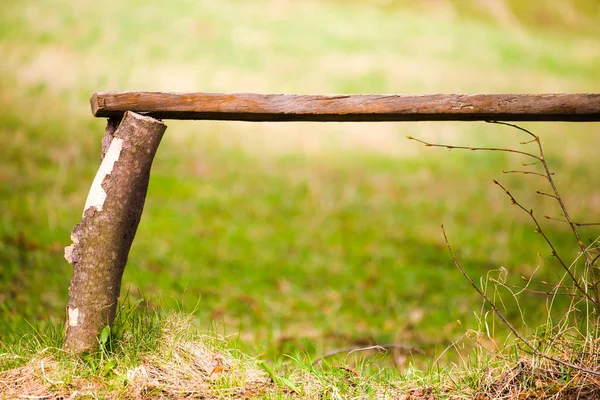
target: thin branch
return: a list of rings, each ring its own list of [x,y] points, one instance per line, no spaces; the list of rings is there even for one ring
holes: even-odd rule
[[[600,377],[600,372],[589,369],[543,354],[526,339],[517,330],[504,316],[496,306],[494,302],[480,289],[465,271],[453,251],[450,245],[444,226],[442,225],[441,227],[448,250],[456,266],[471,285],[492,309],[498,317],[520,341],[528,347],[536,356],[544,358],[567,367],[575,369],[593,376]]]
[[[600,223],[583,223],[573,222],[574,225],[579,226],[599,226],[600,224]],[[568,223],[568,221],[564,219],[557,218],[546,215],[543,217],[549,220],[552,220],[561,222]],[[547,195],[550,196],[552,195]]]
[[[542,159],[534,154],[516,150],[512,149],[503,148],[483,147],[476,147],[456,146],[444,144],[435,144],[424,141],[420,139],[415,138],[411,136],[407,136],[407,139],[416,141],[423,144],[427,147],[438,147],[450,149],[460,149],[474,151],[496,151],[514,153],[524,155],[542,161]]]
[[[554,246],[543,230],[536,217],[534,216],[533,209],[528,210],[519,203],[508,190],[497,181],[493,180],[494,183],[504,190],[504,192],[510,197],[512,205],[516,205],[528,214],[533,221],[536,226],[536,232],[542,235],[548,245],[551,249],[552,253],[551,253],[559,262],[563,268],[571,278],[578,290],[593,303],[599,308],[599,305],[587,292],[579,283],[578,280],[571,271],[569,267],[562,259],[557,252]]]
[[[575,237],[586,260],[586,265],[590,280],[590,284],[585,283],[585,289],[580,284],[565,262],[560,258],[553,245],[542,229],[536,218],[533,216],[533,210],[527,210],[515,200],[508,190],[494,180],[507,194],[511,199],[512,203],[517,205],[529,214],[536,226],[536,231],[542,235],[552,250],[552,255],[556,257],[562,266],[573,281],[577,289],[581,291],[584,296],[593,303],[596,309],[600,310],[600,290],[599,286],[600,282],[596,279],[593,265],[596,260],[592,258],[581,239],[574,223],[569,216],[566,207],[559,193],[555,183],[552,177],[554,173],[550,171],[545,159],[543,148],[539,137],[528,130],[517,125],[505,122],[489,120],[487,122],[511,127],[521,131],[530,136],[532,140],[525,142],[521,144],[537,143],[539,152],[539,156],[527,152],[511,149],[487,147],[476,147],[456,146],[444,144],[434,144],[408,136],[408,139],[416,141],[430,147],[438,147],[451,149],[499,151],[520,154],[533,158],[544,166],[545,175],[527,171],[518,171],[522,173],[528,173],[543,176],[547,179],[553,189],[554,195],[538,191],[537,193],[555,199],[559,204],[567,221],[571,227]],[[591,286],[593,298],[587,291]]]
[[[536,195],[537,194],[548,197],[552,198],[556,200],[557,200],[559,199],[555,196],[544,192],[538,191],[536,191]]]
[[[554,192],[556,199],[560,206],[566,219],[568,222],[582,252],[585,258],[593,289],[595,301],[594,302],[596,308],[600,309],[600,295],[594,271],[592,257],[588,252],[583,241],[581,239],[575,225],[569,215],[565,204],[561,197],[556,185],[552,177],[552,174],[545,159],[543,148],[539,137],[528,130],[514,124],[498,121],[489,121],[492,123],[509,126],[522,131],[534,138],[538,145],[540,157],[538,158],[541,160],[549,182]]]
[[[544,174],[539,173],[531,171],[517,170],[502,170],[502,172],[506,174],[513,173],[518,173],[526,175],[535,175],[548,179],[548,177]]]
[[[528,130],[519,126],[515,124],[505,122],[501,121],[491,120],[486,120],[485,122],[487,123],[503,125],[509,126],[522,131],[528,134],[529,135],[533,138],[531,141],[526,142],[522,142],[520,143],[526,144],[536,142],[539,140],[538,136],[534,134]]]
[[[520,144],[524,145],[532,143],[536,141],[536,139],[533,139],[529,141],[519,142]],[[498,122],[492,121],[486,121],[484,122],[491,123],[496,123]]]
[[[400,349],[407,350],[410,352],[414,352],[422,355],[426,354],[420,349],[415,347],[401,344],[384,344],[382,345],[375,345],[366,347],[360,346],[353,346],[337,349],[332,350],[325,353],[313,361],[313,365],[317,364],[322,360],[329,357],[340,354],[345,353],[351,354],[355,352],[361,351],[376,350],[379,352],[384,352],[390,349]]]

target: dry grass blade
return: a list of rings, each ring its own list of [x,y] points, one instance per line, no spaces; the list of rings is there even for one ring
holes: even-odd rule
[[[336,355],[346,353],[351,354],[355,352],[374,350],[376,350],[379,352],[384,352],[390,349],[397,349],[404,350],[408,351],[412,353],[425,354],[422,350],[415,347],[410,346],[401,344],[385,344],[381,345],[376,345],[364,347],[362,346],[353,346],[342,348],[332,350],[325,353],[313,361],[313,365],[317,364],[324,359]]]
[[[596,371],[555,358],[542,353],[525,338],[503,315],[492,300],[480,289],[466,272],[455,255],[450,245],[444,226],[441,226],[446,245],[453,260],[456,266],[471,285],[491,308],[496,315],[518,339],[530,349],[535,356],[543,358],[564,366],[577,370],[596,377],[600,377],[600,371]]]
[[[549,361],[541,361],[532,359],[524,356],[515,367],[498,375],[489,376],[484,383],[481,391],[475,395],[475,399],[527,399],[532,398],[555,399],[598,399],[600,395],[600,380],[583,373],[573,373],[569,379],[564,379],[564,372],[555,370]]]

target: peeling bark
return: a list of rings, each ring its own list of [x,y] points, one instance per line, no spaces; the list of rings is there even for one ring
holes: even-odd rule
[[[121,280],[128,256],[142,214],[153,159],[166,127],[161,121],[126,111],[121,122],[115,119],[109,120],[102,144],[102,161],[87,198],[81,222],[74,227],[71,236],[73,244],[65,248],[65,257],[73,267],[67,312],[66,334],[64,348],[74,353],[82,353],[94,350],[98,344],[97,337],[104,327],[113,323],[121,284]]]

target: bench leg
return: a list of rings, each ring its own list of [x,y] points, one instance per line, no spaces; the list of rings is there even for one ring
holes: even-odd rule
[[[65,258],[73,267],[67,312],[66,332],[64,348],[73,353],[83,353],[95,350],[98,345],[98,336],[102,329],[112,325],[116,311],[122,276],[128,256],[142,213],[146,195],[152,162],[166,127],[161,121],[127,111],[120,122],[113,119],[109,120],[103,142],[102,161],[87,198],[81,222],[75,226],[71,234],[72,244],[65,249]]]

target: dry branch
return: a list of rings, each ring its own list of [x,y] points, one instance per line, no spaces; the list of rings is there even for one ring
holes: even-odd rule
[[[106,325],[113,325],[122,276],[144,205],[152,161],[167,125],[155,119],[127,112],[118,126],[116,121],[109,121],[103,147],[103,159],[87,198],[81,222],[74,227],[71,236],[73,244],[65,249],[65,259],[74,266],[67,311],[67,328],[64,347],[71,352],[80,353],[92,350],[96,347],[98,334]]]
[[[495,303],[490,299],[484,291],[477,286],[473,280],[465,271],[452,249],[443,225],[441,226],[447,248],[456,266],[469,283],[492,309],[495,314],[502,322],[534,355],[548,360],[569,368],[571,368],[596,377],[600,377],[600,371],[593,370],[576,364],[553,357],[543,353],[523,336],[504,316],[497,307]]]
[[[92,112],[97,117],[119,117],[127,111],[132,111],[157,118],[168,119],[236,120],[245,121],[460,121],[489,120],[520,121],[600,121],[600,93],[558,94],[442,94],[420,95],[314,95],[193,93],[131,92],[118,92],[100,91],[93,94],[91,101]]]

